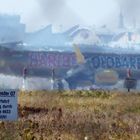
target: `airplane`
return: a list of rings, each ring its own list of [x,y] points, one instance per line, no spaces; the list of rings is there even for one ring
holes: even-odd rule
[[[130,91],[130,88],[136,88],[137,80],[140,80],[139,73],[140,75],[139,64],[140,57],[137,53],[136,57],[133,53],[133,55],[129,54],[122,54],[121,57],[124,56],[124,59],[129,58],[130,58],[131,61],[129,64],[125,64],[119,67],[118,68],[112,65],[112,68],[111,66],[99,68],[95,67],[94,63],[94,58],[98,58],[97,57],[96,55],[102,55],[107,56],[109,55],[110,58],[116,55],[116,54],[92,54],[94,55],[87,59],[86,60],[77,45],[74,45],[76,55],[77,59],[78,65],[71,69],[67,72],[67,76],[65,79],[69,84],[70,89],[77,89],[75,88],[79,85],[78,84],[83,82],[83,85],[87,83],[92,85],[95,84],[100,85],[98,86],[106,85],[111,86],[115,85],[118,81],[122,79],[125,80],[124,83],[124,87],[128,88]],[[100,77],[100,83],[96,83],[96,77],[97,73],[99,75],[103,75],[104,73],[104,76]],[[137,64],[134,61],[136,59],[138,61]],[[118,55],[115,57],[118,58]],[[131,59],[133,59],[133,61],[132,61]],[[131,66],[132,68],[132,69],[130,68]],[[93,56],[95,55],[95,57]],[[113,75],[111,74],[113,73]],[[119,56],[120,58],[120,55]],[[105,64],[105,61],[104,62]],[[137,65],[139,66],[136,66]],[[111,76],[112,75],[112,78]],[[110,79],[111,78],[113,79]]]
[[[140,70],[139,72],[140,64],[140,55],[138,54],[128,54],[96,53],[82,53],[77,45],[73,45],[74,47],[75,53],[71,52],[61,52],[53,51],[55,52],[39,51],[40,52],[34,51],[16,49],[21,46],[22,42],[13,42],[11,43],[0,44],[0,73],[8,75],[23,76],[23,70],[26,69],[26,73],[27,77],[41,77],[52,78],[52,72],[54,72],[54,79],[65,79],[69,85],[70,90],[71,89],[75,89],[79,86],[81,86],[84,84],[92,84],[96,83],[95,78],[96,75],[98,71],[107,70],[109,71],[112,70],[118,73],[118,79],[125,79],[127,76],[127,69],[130,68],[134,79],[139,80]],[[68,61],[63,63],[63,65],[59,64],[59,65],[55,64],[62,61],[63,59]],[[50,64],[48,65],[46,61],[48,60],[46,59],[50,59]],[[38,63],[34,65],[33,64],[33,67],[31,63]],[[57,65],[53,67],[51,64]],[[116,66],[120,64],[118,63],[122,64],[120,66]],[[132,60],[129,63],[128,60]],[[112,64],[110,64],[110,61],[112,61]],[[42,63],[42,58],[44,59],[43,61]],[[68,66],[66,62],[70,63],[68,64]],[[56,57],[55,59],[54,61],[54,57]],[[47,56],[50,55],[50,57]]]

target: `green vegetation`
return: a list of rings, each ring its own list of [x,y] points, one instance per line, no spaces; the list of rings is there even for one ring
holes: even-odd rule
[[[0,139],[5,140],[140,140],[140,94],[136,93],[119,93],[107,91],[71,91],[55,92],[38,91],[34,92],[20,92],[19,97],[19,120],[15,122],[0,122]]]

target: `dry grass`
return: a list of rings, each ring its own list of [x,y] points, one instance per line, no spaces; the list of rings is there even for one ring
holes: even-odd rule
[[[83,139],[92,140],[140,140],[140,94],[136,93],[131,94],[123,93],[118,93],[106,91],[66,91],[59,93],[55,92],[38,91],[34,92],[27,92],[29,93],[21,92],[19,95],[19,113],[20,117],[17,122],[1,122],[0,127],[0,138],[3,140],[31,140],[35,139],[40,140],[85,140]]]

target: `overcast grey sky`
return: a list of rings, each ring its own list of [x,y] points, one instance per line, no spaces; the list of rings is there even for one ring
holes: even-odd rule
[[[74,24],[89,25],[93,25],[100,26],[104,24],[108,24],[112,22],[115,23],[116,18],[118,18],[119,9],[119,5],[116,0],[0,0],[0,13],[15,14],[17,14],[21,15],[21,21],[27,25],[27,30],[30,31],[36,30],[42,27],[51,23],[55,25],[59,25],[60,24],[64,26],[64,27],[68,27],[74,25]]]

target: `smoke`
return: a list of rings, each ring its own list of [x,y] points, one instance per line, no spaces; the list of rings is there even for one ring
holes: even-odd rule
[[[44,90],[42,89],[46,90],[50,89],[51,85],[50,80],[46,78],[30,77],[32,78],[28,78],[26,79],[24,85],[25,83],[25,89],[28,90]],[[0,88],[3,89],[22,89],[23,87],[23,77],[11,76],[0,74],[1,79],[0,80]]]
[[[135,24],[136,21],[139,25],[140,21],[140,15],[139,17],[140,9],[140,0],[118,0],[120,6],[121,12],[122,10],[124,17],[125,15],[125,19],[128,23],[133,24]]]
[[[52,86],[51,79],[46,78],[34,77],[30,77],[26,79],[25,80],[23,83],[23,77],[13,76],[8,75],[0,74],[0,89],[23,89],[23,88],[29,91],[40,90],[51,90],[52,88]],[[63,82],[64,83],[64,87],[65,89],[69,89],[67,83],[66,84],[64,80]]]
[[[59,18],[63,12],[63,11],[65,8],[66,4],[65,0],[39,0],[39,3],[41,7],[41,9],[44,15],[50,22],[54,22],[54,21],[59,19]]]
[[[72,26],[76,24],[82,24],[83,22],[79,16],[67,5],[67,0],[38,0],[38,1],[40,8],[41,11],[43,16],[45,17],[46,21],[50,23],[50,24],[57,25],[63,25],[64,27],[68,27]]]

